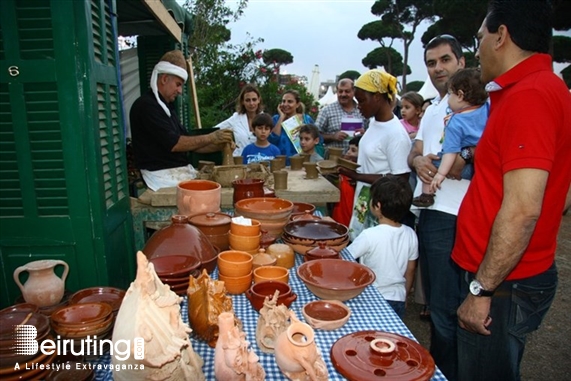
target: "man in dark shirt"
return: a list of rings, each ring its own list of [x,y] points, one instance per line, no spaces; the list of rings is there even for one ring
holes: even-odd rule
[[[178,95],[182,94],[182,88],[188,76],[184,57],[180,51],[175,50],[165,54],[153,70],[151,78],[151,90],[144,94],[135,101],[130,111],[130,119],[135,165],[139,168],[148,187],[154,190],[169,186],[175,186],[178,182],[194,178],[196,173],[190,163],[186,152],[192,151],[201,153],[212,152],[220,150],[223,144],[232,143],[232,130],[219,130],[207,135],[190,136],[179,120],[173,103]]]

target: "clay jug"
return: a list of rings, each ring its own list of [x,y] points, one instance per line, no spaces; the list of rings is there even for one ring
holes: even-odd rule
[[[281,371],[290,379],[304,380],[307,379],[319,381],[326,381],[328,378],[327,368],[320,354],[314,341],[314,330],[307,324],[299,322],[293,322],[285,331],[280,334],[275,343],[275,359]]]
[[[207,180],[190,180],[179,183],[177,187],[177,205],[179,214],[191,217],[198,214],[207,213],[211,212],[215,213],[220,211],[221,197],[221,185],[215,182]]]
[[[232,181],[233,190],[233,204],[243,199],[257,197],[264,197],[264,180],[260,179],[244,179],[240,180],[236,180]]]
[[[69,267],[67,263],[61,260],[40,260],[31,262],[23,266],[18,267],[13,274],[14,280],[20,289],[25,301],[36,305],[39,307],[46,307],[54,305],[60,302],[63,298],[65,286],[65,281],[69,271]],[[55,274],[54,269],[57,265],[64,265],[64,270],[61,279]],[[29,272],[29,277],[23,286],[19,279],[19,274],[25,271]]]

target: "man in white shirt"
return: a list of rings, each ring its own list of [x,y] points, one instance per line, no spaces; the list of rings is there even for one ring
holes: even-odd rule
[[[457,380],[457,349],[456,338],[457,322],[456,309],[458,305],[460,286],[459,268],[451,261],[451,254],[454,243],[458,210],[470,182],[466,180],[444,182],[432,206],[420,210],[418,229],[419,243],[419,256],[424,290],[430,306],[432,323],[430,351],[436,363],[449,380]],[[415,197],[421,193],[422,183],[430,183],[437,170],[431,161],[440,159],[436,154],[441,151],[441,140],[444,128],[444,118],[447,114],[448,104],[447,82],[450,77],[465,65],[461,46],[452,35],[440,35],[431,40],[425,48],[425,62],[429,76],[439,95],[427,109],[421,121],[419,130],[408,160],[409,165],[416,173],[419,180],[414,193]]]

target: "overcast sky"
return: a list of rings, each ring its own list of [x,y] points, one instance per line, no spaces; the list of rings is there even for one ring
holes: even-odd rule
[[[357,36],[359,30],[365,24],[379,19],[369,11],[375,0],[249,0],[243,15],[237,22],[227,24],[232,33],[231,43],[236,44],[248,41],[247,33],[256,38],[262,37],[265,41],[256,46],[260,49],[280,48],[290,52],[294,58],[294,62],[282,68],[289,74],[304,75],[310,80],[315,65],[319,65],[320,81],[335,80],[335,76],[347,70],[355,70],[362,73],[367,70],[360,61],[372,50],[380,46],[377,42],[360,40]],[[416,80],[424,81],[427,77],[422,55],[423,50],[420,38],[429,24],[424,22],[417,31],[409,53],[409,64],[413,73],[406,78],[408,82]],[[403,54],[402,40],[395,40],[394,47]],[[556,65],[557,72],[567,65]],[[237,3],[232,0],[226,0],[229,5]],[[569,31],[565,35],[571,35]]]

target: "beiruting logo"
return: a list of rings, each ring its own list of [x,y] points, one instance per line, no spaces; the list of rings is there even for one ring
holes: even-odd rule
[[[140,337],[134,338],[132,346],[130,340],[117,340],[114,344],[112,340],[102,339],[98,340],[96,335],[77,340],[73,339],[62,339],[59,334],[56,340],[44,339],[40,345],[37,340],[37,330],[34,325],[14,325],[14,340],[15,344],[13,348],[18,355],[36,355],[39,351],[46,356],[55,354],[60,355],[65,355],[69,354],[77,356],[93,355],[95,356],[104,354],[108,347],[110,356],[114,356],[119,361],[126,361],[131,355],[131,348],[133,348],[133,358],[136,360],[144,360],[144,339]],[[112,364],[104,364],[76,363],[77,369],[110,369],[112,366],[114,370],[128,369],[144,369],[144,364],[116,364],[114,368]],[[66,368],[61,364],[42,364],[31,362],[22,365],[25,369],[70,369],[69,366]],[[16,362],[14,369],[19,370],[21,365]]]

